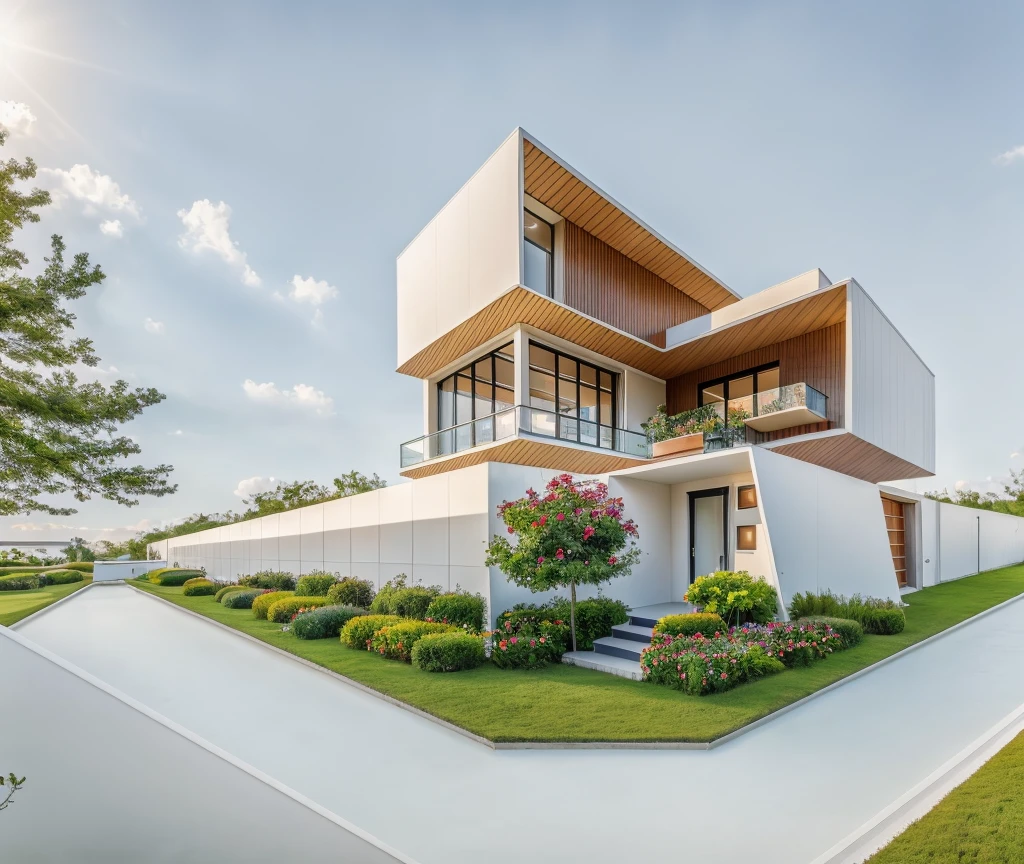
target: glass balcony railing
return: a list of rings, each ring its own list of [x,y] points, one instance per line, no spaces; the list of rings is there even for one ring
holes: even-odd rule
[[[742,410],[744,417],[743,421],[748,427],[761,432],[774,431],[795,426],[819,423],[827,417],[827,396],[805,383],[796,383],[760,392],[742,401],[750,403],[742,406],[730,404],[730,413],[734,409]]]
[[[465,451],[480,446],[515,437],[519,432],[614,452],[638,459],[650,459],[650,446],[645,434],[602,425],[592,421],[527,406],[514,406],[473,421],[432,433],[401,445],[401,465],[403,469],[432,459]]]

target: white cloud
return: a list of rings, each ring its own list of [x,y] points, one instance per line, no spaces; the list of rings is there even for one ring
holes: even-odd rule
[[[291,299],[297,302],[308,302],[316,307],[338,294],[338,289],[323,280],[316,281],[312,276],[305,279],[295,274],[290,283],[292,287],[289,295]]]
[[[954,485],[955,490],[962,491],[970,487],[970,482],[966,480],[957,480]]]
[[[175,436],[182,436],[183,434],[183,430],[179,429],[175,429],[173,433],[169,433]]]
[[[30,134],[32,130],[32,125],[37,119],[26,104],[8,100],[0,102],[0,127],[12,134]]]
[[[72,526],[60,523],[49,522],[43,523],[30,523],[17,523],[7,526],[11,529],[26,532],[34,532],[56,530],[77,530]]]
[[[242,281],[246,286],[255,287],[261,284],[260,278],[247,262],[247,256],[230,237],[230,223],[231,209],[223,200],[215,205],[207,199],[194,202],[189,210],[182,209],[176,212],[186,229],[179,239],[180,248],[196,253],[207,250],[217,254],[220,258],[240,271]]]
[[[94,212],[96,208],[129,214],[140,219],[140,209],[137,203],[129,196],[121,191],[119,184],[108,175],[101,174],[85,164],[76,164],[69,170],[43,168],[40,173],[52,177],[58,184],[51,192],[54,204],[59,207],[68,197],[85,203],[87,212]]]
[[[150,317],[146,317],[143,323],[145,330],[150,333],[157,334],[161,334],[165,331],[165,326],[163,322],[157,321]]]
[[[279,482],[273,477],[265,478],[261,476],[255,476],[239,481],[233,494],[243,499],[257,493],[271,491],[276,488]]]
[[[1020,145],[994,157],[994,162],[999,165],[1003,166],[1007,166],[1018,160],[1024,160],[1024,145]]]
[[[124,233],[122,224],[119,219],[103,221],[100,225],[100,230],[104,235],[115,238],[122,238]]]
[[[279,389],[273,382],[257,383],[247,378],[242,385],[245,392],[252,401],[284,407],[314,411],[318,414],[330,414],[334,401],[322,391],[305,384],[296,384],[289,390]]]

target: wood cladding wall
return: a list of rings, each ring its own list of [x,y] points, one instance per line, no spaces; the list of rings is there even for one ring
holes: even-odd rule
[[[840,323],[735,356],[670,379],[666,383],[667,408],[670,414],[698,407],[698,387],[705,382],[737,373],[756,366],[778,362],[780,369],[780,385],[806,383],[828,396],[826,423],[791,428],[766,435],[766,440],[844,427],[845,381],[845,322]]]
[[[665,329],[708,313],[708,309],[680,290],[573,223],[566,220],[564,236],[564,303],[580,312],[660,347],[665,347]]]

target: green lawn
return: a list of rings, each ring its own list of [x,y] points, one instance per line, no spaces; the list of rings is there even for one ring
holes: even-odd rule
[[[336,640],[302,641],[270,622],[255,620],[249,610],[227,610],[211,597],[183,597],[180,589],[133,582],[138,587],[332,670],[493,741],[710,741],[722,736],[1024,591],[1024,567],[1016,565],[910,594],[906,631],[896,636],[868,636],[858,647],[832,656],[809,667],[790,670],[711,697],[690,697],[663,687],[560,664],[538,671],[502,671],[489,665],[470,671],[448,674],[427,673],[398,662],[385,660],[368,652],[349,649]]]
[[[868,860],[871,864],[914,864],[921,861],[930,864],[999,864],[1024,861],[1024,733],[1021,733],[965,783],[955,789],[930,812]]]
[[[82,588],[91,583],[92,577],[86,574],[83,582],[60,585],[53,585],[26,591],[0,591],[0,625],[9,626]]]

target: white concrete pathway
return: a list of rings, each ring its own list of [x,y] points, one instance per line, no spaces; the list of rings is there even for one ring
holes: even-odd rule
[[[553,862],[612,862],[665,859],[686,862],[729,862],[753,857],[761,864],[809,862],[857,828],[1024,702],[1024,601],[1018,602],[712,751],[495,751],[129,589],[119,586],[90,589],[20,629],[22,634],[426,864]],[[267,830],[282,830],[269,813],[261,815]]]

